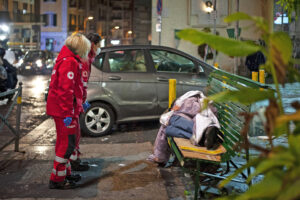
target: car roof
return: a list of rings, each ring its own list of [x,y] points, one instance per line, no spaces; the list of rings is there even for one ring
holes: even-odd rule
[[[174,50],[174,48],[166,47],[167,46],[151,45],[115,45],[117,46],[102,47],[101,50],[105,51],[109,51],[121,49],[134,49],[138,48],[147,49],[170,49]]]
[[[123,49],[121,50],[136,49],[152,49],[163,50],[167,50],[175,52],[186,56],[191,58],[199,60],[199,59],[189,54],[177,49],[169,47],[157,45],[116,45],[118,46],[103,47],[101,48],[101,52],[108,52]]]

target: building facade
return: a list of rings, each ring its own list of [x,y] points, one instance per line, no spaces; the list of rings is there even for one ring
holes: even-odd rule
[[[41,44],[40,48],[43,50],[55,51],[56,52],[60,51],[60,50],[63,45],[66,38],[67,38],[68,32],[67,26],[68,22],[68,11],[67,13],[68,7],[67,0],[40,0],[41,5],[40,10],[41,13],[44,19],[44,23],[41,28]]]
[[[147,0],[135,0],[134,3],[133,22],[133,44],[150,44],[151,42],[151,12],[152,10],[151,1]]]
[[[98,0],[97,9],[98,13],[97,22],[97,32],[104,38],[106,46],[124,44],[122,45],[135,44],[149,44],[149,40],[151,33],[151,1],[147,0]]]
[[[6,33],[2,32],[0,34],[2,35],[0,39],[5,40],[5,45],[11,48],[22,48],[26,49],[33,48],[38,48],[40,41],[40,26],[42,23],[42,19],[39,12],[40,0],[0,0],[0,22],[2,27],[8,27],[7,31]]]
[[[97,1],[93,0],[40,0],[41,6],[41,13],[43,16],[45,22],[42,27],[41,40],[41,49],[46,50],[58,52],[62,47],[68,35],[77,32],[85,33],[92,32],[96,32],[97,28],[97,24],[96,20],[97,16]],[[88,19],[92,16],[92,19]]]
[[[124,45],[131,44],[148,44],[151,33],[151,1],[147,0],[40,0],[41,7],[40,12],[43,16],[45,22],[42,27],[41,40],[41,49],[58,52],[62,47],[67,36],[75,32],[84,32],[82,33],[96,32],[103,38],[103,42],[102,46],[106,46],[122,44]]]
[[[162,20],[161,31],[161,45],[177,48],[194,56],[202,60],[198,53],[198,46],[195,45],[187,41],[181,40],[175,36],[177,31],[187,28],[193,28],[199,30],[203,30],[204,28],[208,28],[212,31],[214,24],[213,17],[214,19],[214,13],[207,10],[207,5],[212,4],[213,0],[163,0]],[[250,1],[244,0],[239,0],[239,11],[254,16],[260,16],[265,18],[269,23],[271,28],[273,24],[273,10],[274,0],[254,0]],[[217,12],[216,17],[216,30],[221,36],[228,37],[232,36],[235,25],[235,23],[227,24],[223,22],[224,17],[236,12],[236,0],[216,0],[217,4],[216,8]],[[238,24],[241,29],[240,36],[240,40],[247,40],[258,41],[260,38],[260,34],[250,21],[242,21]],[[152,0],[152,44],[157,45],[159,44],[159,33],[156,31],[158,18],[156,6],[157,0]],[[222,69],[233,72],[234,59],[227,56],[221,53],[217,55],[216,61]],[[208,63],[212,64],[212,60],[207,60]],[[242,64],[245,60],[240,60],[239,63]]]

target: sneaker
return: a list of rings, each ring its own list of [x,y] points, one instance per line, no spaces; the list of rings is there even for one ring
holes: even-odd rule
[[[74,175],[70,175],[66,176],[66,180],[70,182],[77,182],[81,180],[81,175],[80,174],[76,174]]]
[[[82,162],[78,161],[80,162],[76,161],[72,161],[70,162],[71,164],[71,170],[76,171],[88,171],[90,167],[88,162]]]
[[[66,181],[60,182],[55,182],[50,180],[49,183],[49,189],[59,189],[63,190],[68,189],[73,189],[77,187],[75,186],[77,186],[75,182],[71,182],[70,180],[70,182]]]

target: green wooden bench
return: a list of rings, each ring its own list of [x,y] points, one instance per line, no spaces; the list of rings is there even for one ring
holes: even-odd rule
[[[224,135],[224,142],[217,150],[211,151],[207,150],[206,148],[193,146],[188,139],[167,137],[168,141],[171,148],[183,169],[195,175],[195,192],[194,199],[197,199],[199,187],[199,177],[202,176],[210,177],[219,180],[226,179],[230,170],[230,164],[236,169],[240,168],[231,159],[236,156],[237,152],[235,148],[242,140],[240,133],[242,126],[243,128],[244,119],[238,113],[252,111],[251,106],[246,106],[239,103],[227,102],[225,103],[214,103],[214,105],[218,111],[218,119],[221,126],[221,131]],[[227,90],[237,90],[242,87],[265,88],[266,86],[243,77],[238,76],[219,70],[217,70],[211,74],[208,81],[207,96],[212,95]],[[226,164],[226,170],[222,170],[221,174],[201,172],[200,167],[209,163],[218,166],[222,163]],[[193,162],[197,167],[189,167],[185,164]],[[232,179],[236,182],[245,183],[245,180],[241,179]],[[249,159],[249,151],[245,150],[246,159]],[[247,179],[246,173],[241,173],[243,178]]]

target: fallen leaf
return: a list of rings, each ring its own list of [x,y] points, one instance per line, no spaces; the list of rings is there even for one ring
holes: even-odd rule
[[[299,101],[295,101],[291,103],[291,106],[297,110],[299,110],[300,108],[300,102]]]
[[[250,127],[251,122],[254,116],[258,114],[257,112],[253,113],[250,113],[244,112],[239,114],[240,116],[244,117],[245,120],[244,125],[240,132],[243,138],[244,143],[242,145],[243,148],[246,149],[254,149],[260,152],[265,156],[266,155],[268,155],[269,151],[269,150],[258,145],[250,143],[248,139],[248,131]]]
[[[279,109],[277,102],[273,99],[269,99],[270,103],[268,107],[267,106],[265,114],[267,121],[267,123],[265,125],[265,131],[267,134],[268,135],[271,146],[273,146],[272,140],[272,136],[276,125],[276,119],[279,115],[280,114]]]

